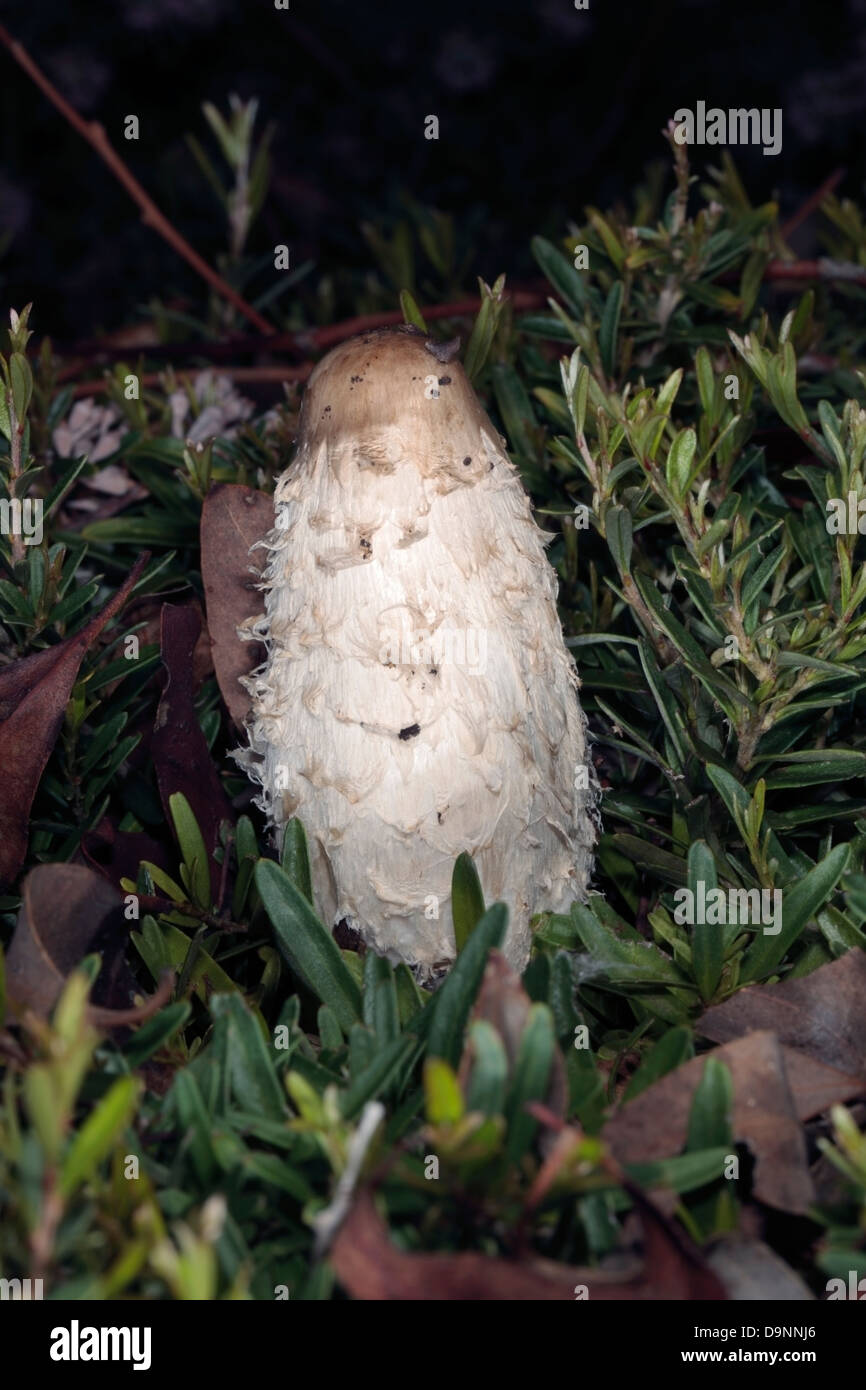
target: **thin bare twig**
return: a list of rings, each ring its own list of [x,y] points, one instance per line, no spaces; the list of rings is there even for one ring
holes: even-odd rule
[[[265,344],[259,337],[236,335],[218,340],[201,340],[164,344],[107,345],[104,339],[90,339],[66,346],[52,342],[53,355],[69,360],[58,375],[58,380],[66,379],[81,370],[75,360],[80,357],[105,361],[128,360],[132,353],[141,352],[147,357],[176,359],[194,356],[205,357],[217,361],[259,352],[288,352],[304,358],[362,332],[404,323],[403,312],[398,309],[351,318],[331,325],[271,335]],[[483,301],[477,296],[463,300],[422,308],[422,314],[428,322],[444,319],[475,316]],[[508,300],[517,312],[526,312],[547,307],[548,298],[553,294],[552,288],[535,290],[527,288],[507,291]]]
[[[274,334],[274,327],[204,260],[166,218],[111,145],[101,124],[84,120],[48,79],[20,43],[11,36],[4,26],[0,24],[0,40],[16,61],[67,121],[91,146],[108,166],[140,208],[143,222],[151,227],[207,281],[221,296],[227,300],[266,336]]]
[[[335,345],[357,334],[403,323],[405,317],[400,309],[355,317],[327,326],[273,335],[266,344],[255,338],[236,336],[225,342],[168,345],[161,349],[146,348],[142,350],[146,357],[161,351],[174,355],[224,355],[226,351],[289,351],[313,353]],[[315,364],[308,359],[297,366],[273,365],[246,367],[233,365],[200,367],[176,374],[187,380],[197,371],[208,370],[227,375],[239,382],[257,383],[307,380]],[[429,307],[421,310],[427,321],[475,315],[483,302],[478,296],[468,299]],[[518,290],[507,295],[513,307],[522,312],[546,306],[548,296],[541,292]],[[71,388],[74,396],[86,396],[106,390],[107,382],[79,381]],[[73,358],[59,370],[56,379],[60,383],[78,375],[82,364]],[[94,354],[108,358],[129,357],[129,349],[113,348],[98,353],[98,344],[94,344]],[[153,372],[140,377],[140,385],[150,388],[160,384],[160,372]]]
[[[56,1233],[64,1212],[64,1202],[59,1190],[58,1175],[55,1165],[50,1163],[45,1170],[42,1183],[42,1202],[37,1222],[30,1235],[29,1241],[31,1256],[31,1278],[44,1279],[53,1265]]]
[[[217,361],[260,351],[293,353],[304,358],[335,345],[356,334],[402,323],[405,319],[400,309],[350,318],[334,324],[284,333],[273,332],[265,344],[260,337],[237,335],[221,340],[197,340],[179,343],[147,345],[139,349],[148,357],[176,359],[198,356]],[[838,280],[866,284],[866,267],[824,259],[804,261],[770,260],[763,273],[766,281]],[[68,347],[52,344],[54,355],[69,358],[57,374],[58,383],[75,377],[81,369],[79,358],[104,361],[127,360],[132,350],[129,346],[106,345],[103,340],[86,340]],[[261,381],[289,379],[305,380],[313,365],[306,359],[298,368],[296,377],[291,368],[244,368],[229,366],[225,370],[237,380]],[[426,321],[473,316],[482,307],[480,297],[471,298],[422,308]],[[515,311],[524,313],[546,308],[553,289],[513,289],[507,296]],[[246,370],[260,374],[242,378],[239,373]],[[79,395],[88,393],[82,382],[75,392]],[[734,276],[723,275],[721,281],[734,280]]]
[[[866,284],[866,267],[850,262],[839,262],[825,257],[814,260],[801,260],[789,262],[782,260],[769,261],[765,269],[763,279],[770,281],[805,281],[809,280],[849,282],[859,284]]]
[[[139,906],[148,911],[162,914],[177,913],[196,919],[205,927],[218,931],[235,932],[248,932],[247,924],[237,922],[200,908],[189,902],[181,902],[159,895],[148,895],[137,893]]]
[[[284,346],[305,353],[329,348],[355,335],[381,327],[403,324],[404,316],[401,310],[354,317],[333,325],[297,332],[287,336]],[[445,318],[471,316],[478,312],[482,303],[481,298],[474,297],[448,304],[430,306],[420,310],[426,322]],[[542,292],[515,290],[506,294],[512,306],[518,313],[546,307],[553,290]]]
[[[835,189],[843,179],[847,171],[843,168],[838,168],[829,175],[813,193],[781,227],[780,232],[782,239],[787,241],[792,234],[821,204]]]

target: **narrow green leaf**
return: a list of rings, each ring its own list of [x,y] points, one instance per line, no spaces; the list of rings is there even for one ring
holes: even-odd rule
[[[285,826],[281,856],[281,865],[283,870],[300,893],[313,905],[313,899],[308,848],[304,827],[299,819],[293,817]]]
[[[599,330],[599,347],[605,373],[610,379],[615,374],[617,341],[623,296],[623,282],[617,279],[611,287],[603,310]]]
[[[670,1028],[645,1056],[629,1080],[622,1097],[623,1103],[631,1100],[670,1072],[690,1059],[695,1054],[691,1029],[685,1026]]]
[[[630,569],[633,541],[633,528],[631,514],[627,507],[617,505],[608,509],[605,515],[605,536],[614,561],[621,576],[628,574]]]
[[[676,755],[675,771],[682,772],[685,766],[688,750],[686,741],[687,737],[682,715],[679,710],[672,692],[665,682],[649,642],[641,637],[638,646],[641,663],[651,692],[655,701]]]
[[[427,1003],[428,997],[426,993],[417,983],[413,974],[405,964],[401,963],[396,968],[394,974],[398,1005],[400,1024],[404,1026],[417,1015],[420,1009]]]
[[[709,1002],[713,998],[720,979],[724,960],[725,932],[722,924],[694,923],[692,930],[692,963],[694,976],[704,1002]],[[696,840],[690,847],[688,858],[688,887],[692,894],[692,902],[696,903],[718,887],[714,856],[704,840]],[[703,884],[703,894],[699,890],[699,884]]]
[[[701,346],[696,353],[695,363],[697,380],[702,411],[713,420],[713,415],[715,391],[715,376],[712,365],[712,360],[706,347]]]
[[[453,1066],[457,1065],[462,1050],[464,1029],[480,985],[490,950],[501,945],[507,925],[507,908],[502,904],[493,904],[478,923],[443,984],[432,1001],[427,1052],[429,1056],[441,1056]]]
[[[694,1152],[690,1152],[667,1159],[650,1162],[624,1165],[629,1176],[637,1183],[646,1188],[661,1186],[682,1194],[704,1187],[719,1179],[724,1171],[725,1161],[731,1151],[731,1145],[726,1145]]]
[[[506,1105],[507,1134],[506,1153],[510,1162],[517,1164],[531,1144],[539,1124],[525,1108],[529,1101],[544,1101],[549,1083],[555,1048],[553,1017],[550,1008],[543,1004],[533,1004],[530,1009],[519,1047],[513,1078]]]
[[[463,950],[471,933],[484,914],[485,908],[483,894],[479,877],[474,862],[469,854],[465,851],[460,854],[455,862],[452,878],[451,902],[456,948],[458,953]]]
[[[273,1049],[266,1041],[259,1023],[238,992],[213,996],[211,1003],[211,1011],[215,1020],[225,1021],[228,1042],[227,1064],[235,1100],[261,1114],[275,1119],[284,1114],[286,1109],[283,1089],[277,1076]]]
[[[742,590],[742,606],[745,611],[756,601],[775,572],[786,556],[785,546],[779,546],[759,564],[752,574],[747,580]]]
[[[117,1080],[90,1113],[76,1133],[63,1162],[60,1183],[61,1196],[68,1198],[80,1184],[93,1177],[98,1166],[111,1151],[130,1122],[135,1111],[140,1088],[140,1082],[134,1077],[122,1077]]]
[[[328,1005],[320,1005],[317,1014],[317,1024],[322,1050],[337,1051],[343,1046],[343,1034],[338,1020],[333,1010]]]
[[[497,402],[510,448],[517,454],[530,458],[535,454],[534,436],[538,428],[532,405],[521,378],[510,364],[497,362],[491,367],[491,377]]]
[[[697,1152],[732,1143],[733,1082],[729,1068],[713,1056],[709,1056],[704,1065],[701,1077],[693,1097],[690,1113],[686,1148],[687,1152]]]
[[[448,1126],[457,1124],[464,1114],[464,1102],[457,1076],[453,1068],[441,1058],[428,1058],[425,1063],[423,1075],[427,1118],[430,1124]]]
[[[346,966],[337,946],[328,930],[314,913],[307,899],[279,866],[263,858],[256,867],[255,880],[264,906],[274,928],[277,944],[290,965],[322,1002],[332,1008],[343,1029],[347,1032],[362,1016],[361,992]]]
[[[314,1199],[315,1193],[302,1174],[288,1165],[283,1158],[275,1154],[247,1149],[240,1164],[242,1171],[266,1184],[279,1188],[300,1203],[304,1204]]]
[[[161,921],[158,925],[152,917],[142,919],[142,932],[132,934],[132,941],[156,981],[164,969],[171,969],[179,973],[184,970],[189,952],[193,944],[188,934],[172,923]],[[237,990],[238,986],[206,950],[199,946],[188,979],[189,986],[205,1004],[213,992],[225,993]]]
[[[418,1048],[417,1040],[407,1035],[397,1038],[386,1047],[376,1052],[368,1066],[355,1077],[340,1099],[340,1110],[345,1119],[352,1119],[362,1110],[367,1101],[375,1098],[389,1087]]]
[[[486,1020],[480,1019],[472,1024],[469,1033],[472,1061],[466,1098],[466,1108],[470,1111],[477,1111],[490,1115],[503,1113],[508,1071],[508,1061],[503,1041],[493,1025]]]
[[[122,1050],[127,1064],[132,1068],[140,1066],[162,1047],[183,1027],[191,1012],[191,1006],[188,1000],[181,1000],[166,1007],[142,1025]]]
[[[390,961],[368,950],[364,963],[363,1014],[365,1024],[373,1030],[380,1045],[385,1046],[400,1034],[400,1026],[398,1004],[394,971]]]
[[[584,278],[555,246],[543,237],[535,236],[531,242],[532,253],[540,268],[555,290],[566,302],[572,311],[582,316],[586,298],[586,286]]]
[[[210,863],[203,836],[187,799],[180,791],[170,795],[169,804],[177,840],[187,869],[191,900],[202,909],[209,909],[211,905]]]
[[[773,973],[791,946],[820,908],[825,906],[848,864],[850,849],[848,843],[836,846],[823,860],[793,884],[782,889],[782,930],[776,935],[768,935],[766,926],[762,926],[743,959],[741,982],[759,980]]]
[[[666,478],[670,488],[678,498],[683,498],[688,490],[692,465],[697,445],[697,437],[694,429],[690,427],[677,434],[670,447],[666,463]]]
[[[235,832],[235,852],[237,863],[237,873],[232,898],[232,914],[235,921],[239,920],[246,906],[255,866],[260,856],[255,830],[249,816],[239,816]]]
[[[65,471],[61,472],[59,478],[44,500],[43,513],[45,520],[49,517],[74,485],[88,461],[85,454],[79,459],[72,463]]]
[[[654,582],[646,576],[636,572],[635,579],[641,595],[662,629],[674,644],[685,663],[701,681],[710,694],[721,706],[732,720],[736,720],[738,710],[748,706],[748,701],[732,681],[714,669],[698,643],[665,606]]]
[[[26,357],[22,353],[13,352],[9,359],[12,398],[16,417],[19,425],[24,421],[28,411],[33,389],[33,381],[32,372]]]
[[[404,288],[400,293],[400,306],[405,322],[417,328],[424,333],[428,332],[427,325],[419,308],[411,293]]]
[[[209,1184],[220,1167],[213,1144],[213,1119],[207,1109],[201,1089],[194,1073],[189,1067],[176,1072],[170,1095],[173,1100],[181,1130],[180,1139],[183,1146],[188,1147],[191,1163],[201,1184]]]
[[[470,381],[475,383],[486,365],[506,302],[503,296],[505,281],[504,275],[499,277],[492,287],[488,285],[479,277],[479,287],[482,303],[471,332],[464,358],[464,369]]]
[[[583,904],[572,904],[571,916],[576,925],[583,945],[608,979],[614,982],[649,985],[662,983],[682,988],[685,981],[671,961],[653,943],[619,939],[610,926],[600,921],[590,906]]]

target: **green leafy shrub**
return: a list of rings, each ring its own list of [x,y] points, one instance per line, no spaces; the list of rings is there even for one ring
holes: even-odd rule
[[[697,191],[677,146],[674,190],[664,201],[655,175],[628,210],[594,210],[557,245],[537,238],[532,248],[550,289],[550,311],[514,316],[501,279],[483,292],[466,362],[504,431],[552,541],[565,633],[578,661],[604,796],[595,893],[585,905],[537,919],[534,955],[521,984],[496,963],[509,905],[486,905],[470,860],[457,860],[454,888],[461,954],[437,992],[420,991],[409,971],[335,942],[312,903],[303,827],[291,824],[277,863],[229,754],[238,739],[207,667],[187,693],[217,811],[214,853],[194,790],[166,792],[150,736],[161,705],[158,660],[175,676],[161,603],[204,598],[198,541],[202,502],[220,482],[268,488],[294,430],[294,394],[271,420],[246,418],[197,446],[171,434],[173,376],[128,401],[126,363],[106,383],[127,505],[80,524],[68,504],[107,462],[60,458],[51,442],[73,403],[47,344],[31,370],[26,313],[14,319],[0,398],[5,498],[40,497],[45,531],[38,545],[2,537],[3,670],[52,650],[69,683],[34,781],[26,868],[98,860],[93,837],[129,848],[117,888],[146,909],[127,923],[126,994],[158,991],[131,1026],[116,1019],[124,981],[96,1000],[118,946],[89,942],[58,980],[51,1006],[20,1017],[21,979],[10,980],[0,1138],[0,1274],[45,1277],[51,1298],[325,1298],[366,1288],[343,1260],[340,1229],[384,1240],[374,1223],[385,1211],[393,1259],[428,1252],[485,1256],[487,1287],[522,1298],[561,1265],[563,1298],[621,1248],[624,1215],[635,1209],[673,1297],[720,1296],[708,1263],[687,1276],[672,1253],[676,1229],[710,1252],[773,1187],[772,1164],[754,1183],[747,1154],[768,1165],[736,1110],[751,1086],[703,1015],[747,996],[774,1010],[780,989],[838,967],[840,1009],[866,941],[866,801],[857,794],[866,766],[862,721],[866,666],[866,575],[856,521],[865,498],[866,383],[855,367],[861,345],[866,234],[853,207],[827,199],[828,248],[848,277],[819,264],[806,287],[784,278],[787,249],[774,204],[753,208],[729,163]],[[863,1160],[855,1118],[836,1108],[833,1145],[815,1115],[787,1115],[795,1130],[820,1139],[844,1181],[832,1198],[807,1201],[814,1241],[804,1240],[796,1268],[820,1293],[826,1274],[864,1269]],[[680,921],[677,892],[781,893],[779,928]],[[657,1086],[681,1106],[669,1153],[621,1158],[616,1118]],[[366,239],[402,290],[405,316],[418,323],[410,226],[393,237],[369,227]],[[14,931],[49,940],[50,922],[15,870],[1,904],[6,944]],[[458,284],[450,222],[413,209],[423,248],[446,284]],[[238,179],[253,118],[238,106],[231,125],[210,121]],[[236,186],[224,192],[238,270],[247,225]],[[95,632],[93,615],[118,595],[131,606],[122,631]],[[247,171],[260,206],[267,144]],[[5,721],[33,695],[16,687],[0,711]],[[672,1191],[673,1226],[647,1199]],[[152,554],[120,592],[143,545]],[[120,647],[140,636],[132,661]],[[191,393],[194,420],[207,401]]]

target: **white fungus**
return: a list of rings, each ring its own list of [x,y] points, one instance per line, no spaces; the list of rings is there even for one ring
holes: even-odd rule
[[[455,958],[449,891],[455,857],[467,850],[475,861],[487,903],[503,900],[511,910],[504,954],[518,971],[529,961],[531,915],[585,898],[592,859],[595,790],[574,663],[564,644],[556,607],[556,580],[518,474],[449,346],[431,344],[415,329],[369,332],[337,346],[314,370],[304,397],[295,459],[276,484],[276,527],[267,540],[266,613],[250,634],[266,640],[268,660],[246,683],[253,697],[248,746],[239,756],[262,789],[260,803],[277,831],[298,815],[308,835],[316,907],[331,927],[345,919],[376,952],[411,965],[420,980],[434,980]]]

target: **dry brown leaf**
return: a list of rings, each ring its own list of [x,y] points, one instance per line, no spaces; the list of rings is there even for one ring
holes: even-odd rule
[[[108,817],[104,817],[95,830],[85,833],[82,838],[81,851],[86,864],[117,887],[124,877],[136,882],[142,859],[154,864],[170,875],[174,870],[174,866],[161,843],[144,832],[120,831]]]
[[[759,1032],[720,1047],[710,1054],[731,1069],[734,1096],[732,1117],[734,1141],[747,1143],[755,1158],[753,1192],[760,1201],[782,1210],[805,1215],[814,1197],[807,1161],[806,1145],[788,1079],[783,1051],[774,1033]],[[707,1059],[703,1055],[681,1065],[622,1107],[604,1128],[602,1136],[619,1163],[649,1162],[679,1155],[686,1142],[691,1104]]]
[[[173,593],[156,593],[131,600],[127,610],[127,618],[130,624],[138,627],[137,635],[140,647],[152,645],[159,646],[161,638],[162,610],[165,603],[174,601]],[[204,608],[198,599],[191,599],[188,604],[184,599],[182,605],[194,607],[200,616],[201,631],[193,652],[193,674],[195,691],[198,692],[203,682],[214,674],[210,637],[207,631]]]
[[[89,1010],[90,1021],[100,1027],[118,1027],[145,1020],[170,998],[170,980],[162,981],[155,995],[140,1007],[102,1007],[107,1002],[128,1004],[135,983],[124,964],[129,925],[124,918],[122,897],[104,878],[82,864],[41,864],[27,875],[22,886],[22,904],[7,957],[7,996],[14,1013],[29,1011],[44,1019],[52,1012],[68,976],[88,953],[99,951],[104,964],[93,990],[94,1003]]]
[[[265,648],[261,642],[247,642],[238,637],[237,628],[246,620],[260,616],[264,610],[263,596],[257,587],[255,557],[250,556],[250,548],[274,527],[274,506],[272,497],[260,491],[239,485],[223,484],[212,488],[204,502],[201,520],[201,567],[215,671],[224,702],[235,724],[242,727],[250,706],[250,697],[240,683],[241,676],[248,676],[265,658]]]
[[[209,857],[209,867],[214,901],[218,900],[221,869],[212,856],[219,843],[220,824],[224,820],[234,823],[235,817],[212,759],[195,711],[193,653],[202,627],[196,605],[176,606],[165,604],[162,611],[161,649],[166,675],[164,690],[157,712],[151,748],[161,799],[167,820],[171,824],[170,797],[178,791],[185,796],[199,825]]]
[[[786,1072],[798,1119],[804,1121],[828,1111],[831,1106],[844,1103],[865,1092],[864,1082],[859,1078],[822,1064],[803,1052],[782,1044],[781,1048],[785,1063]]]
[[[631,1277],[605,1275],[598,1270],[567,1266],[540,1258],[512,1260],[470,1252],[451,1254],[408,1254],[396,1248],[368,1190],[360,1192],[335,1239],[330,1258],[339,1281],[354,1299],[382,1301],[527,1301],[574,1300],[585,1286],[589,1301],[684,1300],[725,1300],[725,1288],[706,1264],[700,1252],[635,1189],[628,1188],[642,1217],[644,1242],[643,1261]]]
[[[3,769],[3,794],[0,803],[0,885],[14,882],[26,854],[29,817],[33,799],[63,722],[67,705],[82,659],[111,619],[119,612],[137,582],[150,556],[146,551],[133,568],[125,582],[101,612],[88,622],[79,632],[59,644],[12,663],[0,670],[0,765]]]
[[[789,1081],[798,1095],[798,1113],[804,1119],[834,1104],[864,1092],[866,1085],[866,953],[855,948],[806,976],[771,985],[759,985],[743,988],[726,1001],[707,1010],[696,1024],[696,1030],[717,1043],[725,1043],[758,1030],[772,1030],[785,1046]]]

